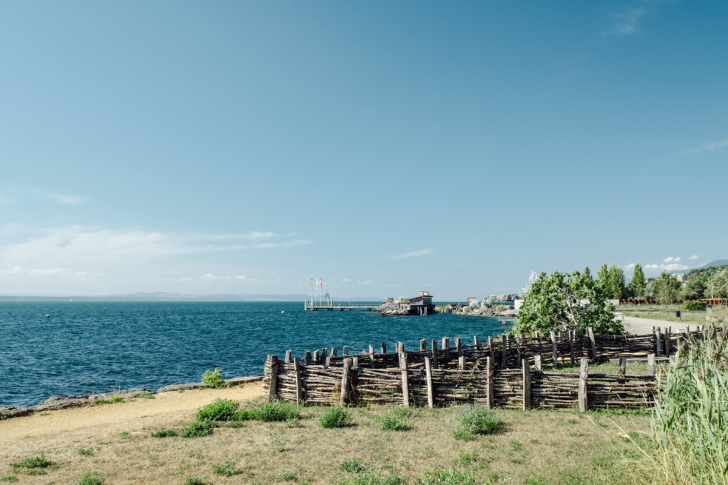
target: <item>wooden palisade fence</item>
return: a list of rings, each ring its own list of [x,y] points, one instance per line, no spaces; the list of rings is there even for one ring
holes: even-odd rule
[[[489,337],[487,343],[481,345],[475,336],[473,345],[462,345],[458,337],[451,347],[448,338],[443,338],[441,346],[433,339],[428,350],[425,339],[421,341],[419,351],[405,351],[403,344],[398,343],[395,353],[387,353],[385,341],[381,343],[381,353],[375,353],[373,346],[359,354],[350,354],[346,346],[340,357],[336,348],[306,353],[304,359],[292,358],[289,350],[282,361],[272,354],[265,362],[263,388],[269,398],[315,405],[399,404],[431,407],[479,403],[491,408],[578,408],[581,412],[588,409],[639,408],[651,406],[656,391],[655,360],[669,357],[684,334],[672,334],[668,328],[664,335],[658,327],[652,335],[606,336],[594,335],[590,328],[585,336],[551,334],[547,336],[513,336]],[[588,374],[589,360],[619,359],[618,374]],[[627,358],[638,359],[647,358],[649,375],[627,375],[626,370]],[[554,364],[580,364],[579,373],[544,372],[542,366],[547,360]],[[692,334],[702,334],[702,327],[698,327]]]

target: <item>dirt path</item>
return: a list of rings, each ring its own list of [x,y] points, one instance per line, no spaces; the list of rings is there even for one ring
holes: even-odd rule
[[[633,334],[642,335],[652,333],[652,326],[661,327],[662,331],[668,327],[672,327],[672,334],[677,333],[685,329],[687,325],[691,325],[693,331],[697,325],[695,322],[678,322],[663,320],[624,316],[622,322],[627,331]]]
[[[248,400],[262,395],[260,383],[253,383],[244,386],[226,389],[203,389],[157,394],[154,399],[136,399],[128,402],[91,406],[46,412],[24,417],[0,421],[0,453],[17,444],[19,440],[36,438],[47,435],[55,435],[75,432],[90,428],[102,429],[115,433],[137,429],[182,419],[190,419],[196,410],[218,398],[224,398],[240,400]]]

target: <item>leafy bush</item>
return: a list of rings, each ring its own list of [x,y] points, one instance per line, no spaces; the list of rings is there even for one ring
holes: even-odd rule
[[[94,473],[92,474],[84,474],[79,482],[79,485],[103,485],[104,479]]]
[[[28,458],[21,462],[17,463],[11,463],[11,467],[15,469],[16,468],[37,469],[42,469],[57,468],[57,463],[50,461],[42,454],[39,456]]]
[[[455,425],[451,432],[456,439],[467,440],[478,434],[490,434],[498,432],[502,427],[502,421],[495,417],[493,413],[482,405],[467,405],[455,413]]]
[[[707,303],[700,301],[685,301],[681,307],[683,310],[690,311],[705,311],[707,307]]]
[[[301,411],[301,407],[292,403],[283,401],[276,401],[268,403],[264,403],[256,407],[241,410],[234,413],[231,417],[232,420],[242,421],[243,420],[256,420],[268,422],[279,422],[292,421],[299,418]]]
[[[151,436],[157,438],[175,437],[178,436],[178,432],[174,430],[169,429],[165,429],[155,432],[151,433]]]
[[[204,481],[202,479],[194,477],[187,477],[185,481],[185,485],[205,485]]]
[[[418,480],[418,485],[475,485],[475,481],[474,476],[466,472],[457,470],[453,468],[448,468],[448,469],[433,471],[426,471],[421,479]]]
[[[213,472],[214,474],[229,477],[235,475],[235,463],[231,461],[227,461],[222,465],[212,465]]]
[[[320,425],[325,428],[341,428],[349,425],[352,419],[352,413],[343,407],[331,407],[324,412],[319,419]]]
[[[340,468],[344,471],[351,473],[357,473],[363,470],[363,466],[361,460],[357,459],[348,460],[341,463]]]
[[[212,424],[207,421],[198,421],[185,428],[182,435],[184,438],[201,437],[209,435],[212,433]]]
[[[215,370],[206,370],[202,377],[202,382],[206,384],[212,388],[227,388],[228,384],[221,376],[221,368],[215,368]]]
[[[411,429],[411,421],[414,415],[413,411],[409,408],[399,407],[395,407],[391,409],[377,420],[380,429],[388,431],[406,431]]]
[[[227,421],[231,419],[237,411],[239,407],[239,403],[233,400],[228,400],[216,399],[214,402],[207,405],[198,410],[196,414],[196,419],[199,421]]]

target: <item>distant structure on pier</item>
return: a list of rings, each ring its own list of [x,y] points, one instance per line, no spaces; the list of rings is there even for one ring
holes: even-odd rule
[[[391,298],[386,301],[378,308],[378,312],[382,315],[394,316],[401,315],[426,316],[434,313],[435,307],[432,302],[433,297],[426,291],[420,291],[418,296],[410,299],[403,298],[397,301]]]

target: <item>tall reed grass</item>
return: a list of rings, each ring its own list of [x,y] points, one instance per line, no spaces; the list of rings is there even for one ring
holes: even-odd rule
[[[664,475],[664,483],[684,485],[697,484],[723,485],[728,484],[728,337],[712,328],[700,338],[690,337],[680,345],[674,360],[658,376],[660,391],[651,422],[654,447],[653,451],[657,466]]]

